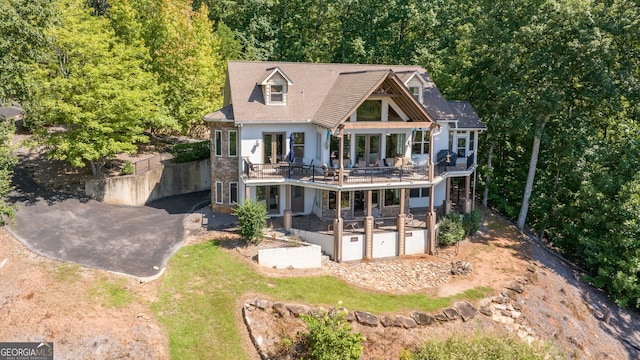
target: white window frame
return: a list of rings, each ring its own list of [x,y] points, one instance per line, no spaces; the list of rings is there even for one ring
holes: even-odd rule
[[[469,154],[469,136],[467,132],[458,132],[454,135],[454,139],[455,151],[457,155],[458,153],[458,158],[466,158]],[[465,153],[464,156],[460,156],[458,152],[462,149],[459,147],[459,142],[460,140],[464,140],[464,147],[463,149]]]
[[[416,137],[414,134],[412,141],[411,151],[412,155],[420,155],[429,154],[431,137],[430,136],[431,134],[429,130],[416,130],[415,133],[416,133],[420,132],[422,137],[422,141],[415,141]],[[420,144],[421,148],[421,152],[414,152],[412,147],[418,144]]]
[[[272,104],[284,104],[285,102],[286,85],[284,84],[272,83],[268,85],[269,87],[269,103]],[[274,100],[274,95],[280,95],[282,99],[278,100]],[[280,87],[280,91],[274,91],[274,87]]]
[[[218,204],[223,204],[223,183],[219,181],[216,181],[215,184],[215,203]]]
[[[228,151],[229,157],[237,157],[238,155],[238,134],[237,130],[229,130],[228,133]],[[234,148],[235,154],[232,154],[232,149],[231,134],[235,134],[235,150]]]
[[[229,204],[233,205],[234,204],[238,203],[239,197],[239,189],[238,182],[230,182],[229,185]],[[235,196],[236,198],[234,202],[233,195],[232,187],[235,186]]]
[[[214,154],[217,158],[222,156],[222,131],[220,130],[215,130],[214,137]]]
[[[413,188],[409,190],[410,194],[410,198],[429,198],[430,188]],[[418,192],[418,196],[413,196],[412,197],[411,192],[417,190]]]
[[[412,95],[418,102],[422,103],[422,88],[419,86],[410,86],[409,89]]]

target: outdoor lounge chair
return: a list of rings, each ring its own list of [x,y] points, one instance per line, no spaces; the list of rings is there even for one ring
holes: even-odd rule
[[[330,178],[335,181],[337,174],[336,170],[332,167],[327,166],[327,164],[323,164],[322,167],[324,173],[324,177],[326,178]]]
[[[254,165],[249,159],[245,159],[249,167],[249,176],[254,175],[262,174],[262,170],[261,167],[257,166]]]
[[[346,229],[355,230],[360,228],[359,223],[357,220],[351,218],[351,217],[348,212],[343,212],[343,216],[345,226],[343,227]]]

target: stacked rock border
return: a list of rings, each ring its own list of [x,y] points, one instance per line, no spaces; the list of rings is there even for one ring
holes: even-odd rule
[[[380,326],[410,329],[422,326],[435,326],[445,323],[459,321],[466,322],[474,318],[479,314],[490,318],[494,321],[504,324],[508,331],[514,334],[527,343],[531,343],[536,340],[536,335],[532,329],[526,325],[526,321],[522,314],[522,303],[518,301],[518,296],[524,292],[526,284],[535,283],[537,279],[536,268],[532,265],[527,265],[527,274],[516,276],[515,280],[507,283],[499,295],[481,299],[478,303],[477,308],[467,301],[460,301],[437,312],[426,312],[414,311],[407,315],[401,314],[380,316],[364,311],[349,311],[343,308],[345,314],[345,320],[358,323],[365,326],[376,327]],[[290,316],[312,315],[321,316],[327,313],[327,309],[292,303],[274,302],[259,298],[255,298],[245,302],[243,308],[243,318],[252,341],[262,359],[268,359],[267,350],[267,344],[261,336],[257,335],[253,328],[254,324],[252,313],[256,311],[266,312],[272,316],[279,318]]]

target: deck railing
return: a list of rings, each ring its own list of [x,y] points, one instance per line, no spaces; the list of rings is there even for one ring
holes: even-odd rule
[[[429,181],[429,166],[405,165],[396,167],[390,166],[378,167],[346,168],[342,170],[313,164],[292,163],[284,162],[276,164],[269,164],[253,163],[245,158],[243,173],[248,179],[290,179],[313,182],[338,183],[341,175],[345,184],[383,183],[410,181]],[[474,164],[474,157],[472,153],[467,156],[465,163],[457,164],[443,160],[434,165],[434,176],[440,176],[444,173],[455,171],[465,171],[471,169]]]

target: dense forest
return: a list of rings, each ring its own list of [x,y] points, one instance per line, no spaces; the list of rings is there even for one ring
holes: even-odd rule
[[[484,189],[482,202],[547,240],[589,272],[587,280],[607,290],[621,305],[640,309],[640,6],[636,0],[461,0],[457,1],[303,0],[0,0],[0,99],[23,103],[26,113],[25,122],[54,157],[99,172],[101,164],[118,152],[134,152],[137,144],[146,140],[148,131],[199,132],[202,115],[220,107],[225,62],[229,59],[392,64],[417,64],[427,69],[447,98],[470,100],[489,129],[481,137],[480,189]],[[0,133],[0,197],[7,194],[7,179],[14,162],[7,153],[6,125]],[[0,215],[11,213],[5,203],[0,203]],[[67,131],[51,131],[49,125],[62,125]]]

